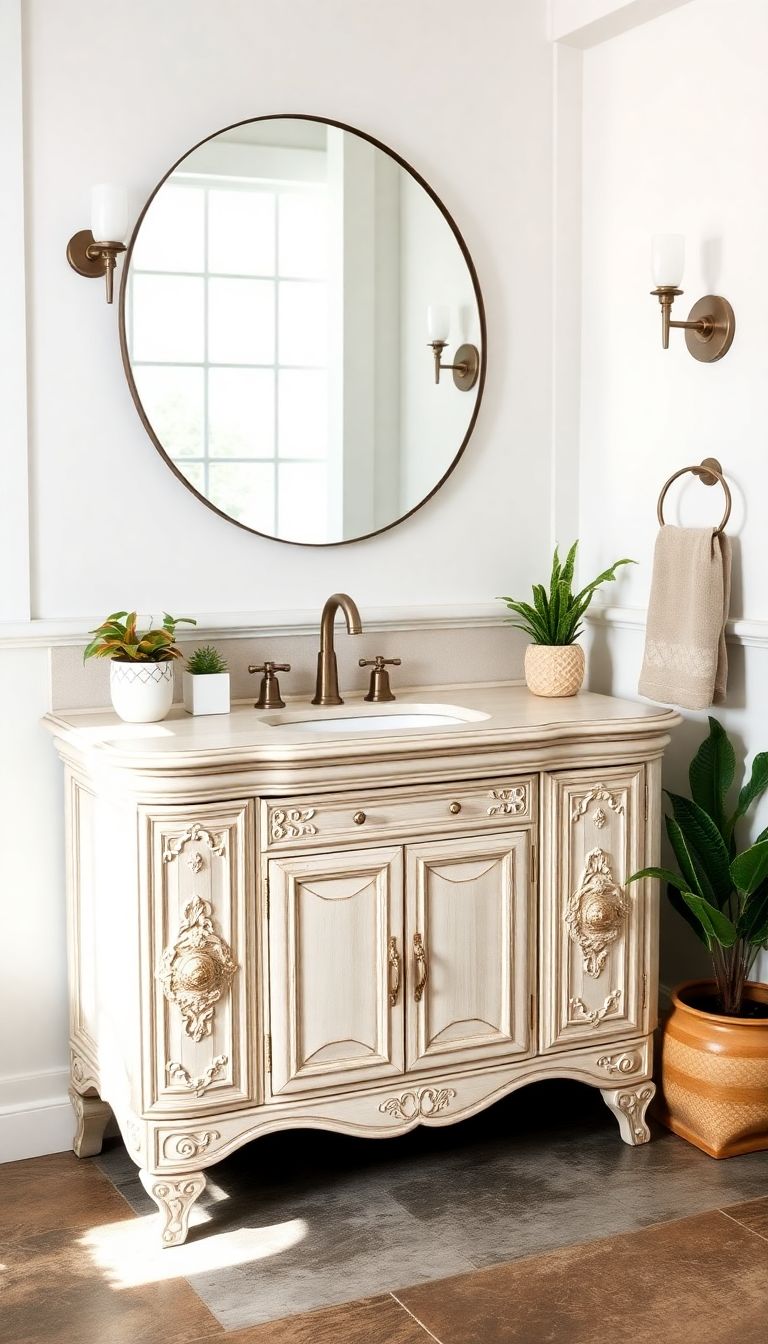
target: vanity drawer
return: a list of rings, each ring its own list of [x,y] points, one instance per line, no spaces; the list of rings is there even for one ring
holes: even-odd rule
[[[359,841],[367,845],[400,836],[450,834],[509,828],[534,822],[536,815],[536,776],[529,775],[440,786],[436,788],[390,789],[376,793],[332,795],[266,801],[262,803],[262,849],[270,852],[279,849],[316,848],[327,843]]]

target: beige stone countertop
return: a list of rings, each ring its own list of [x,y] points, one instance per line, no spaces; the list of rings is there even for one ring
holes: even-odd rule
[[[351,758],[388,758],[494,745],[517,748],[529,743],[593,741],[605,737],[642,738],[666,735],[681,719],[671,708],[582,691],[576,697],[547,699],[532,695],[525,686],[515,683],[398,689],[395,702],[367,704],[360,693],[346,695],[344,705],[324,708],[311,705],[305,698],[289,698],[283,710],[255,710],[251,702],[234,704],[227,715],[193,716],[175,704],[165,720],[152,724],[124,724],[111,709],[48,713],[43,721],[55,737],[76,751],[128,769],[181,767],[247,759],[260,764]],[[354,731],[308,731],[304,725],[309,718],[336,721],[373,715],[402,715],[411,712],[458,716],[461,722],[434,726],[402,726],[387,732],[362,726]]]

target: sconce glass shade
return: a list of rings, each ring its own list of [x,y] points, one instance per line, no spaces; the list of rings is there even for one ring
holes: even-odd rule
[[[428,338],[430,342],[440,341],[447,342],[450,328],[450,312],[447,305],[429,305],[427,309],[427,326]]]
[[[656,234],[652,236],[651,263],[653,282],[656,287],[679,287],[683,277],[685,253],[685,240],[682,234]]]
[[[99,184],[91,188],[91,232],[96,242],[124,242],[129,232],[128,197],[127,192],[123,187],[107,184]]]

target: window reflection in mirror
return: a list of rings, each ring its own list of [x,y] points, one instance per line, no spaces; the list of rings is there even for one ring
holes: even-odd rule
[[[425,329],[426,306],[437,297],[452,308],[452,333],[445,361],[463,340],[481,344],[481,320],[474,279],[450,222],[420,183],[396,159],[359,134],[307,118],[254,120],[221,133],[188,154],[154,194],[135,234],[125,280],[124,346],[136,395],[155,440],[187,482],[218,510],[248,528],[280,539],[319,544],[348,540],[380,530],[418,506],[448,471],[472,425],[480,386],[463,394],[446,373],[437,387]]]

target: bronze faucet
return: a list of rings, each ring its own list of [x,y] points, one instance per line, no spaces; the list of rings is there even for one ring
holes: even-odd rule
[[[334,623],[337,611],[340,607],[346,619],[347,630],[351,634],[360,634],[362,629],[360,614],[354,600],[345,593],[335,593],[329,597],[324,606],[321,619],[321,634],[315,695],[310,703],[317,705],[339,705],[344,702],[339,694],[337,662],[334,646]]]

